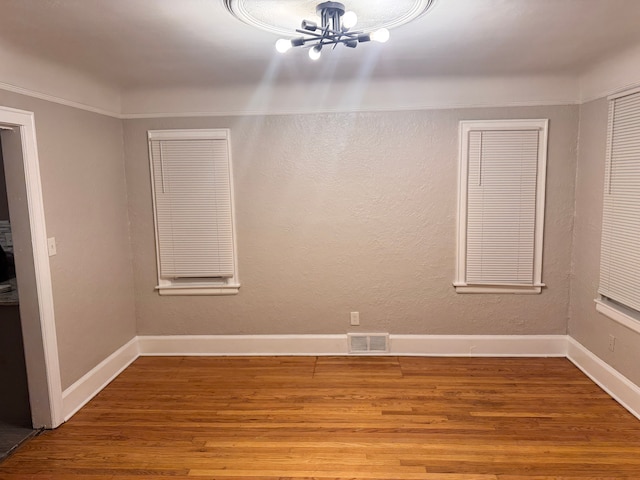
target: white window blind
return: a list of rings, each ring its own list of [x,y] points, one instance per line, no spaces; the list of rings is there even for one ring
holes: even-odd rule
[[[546,161],[546,120],[514,121],[461,122],[461,140],[458,257],[458,277],[455,283],[458,292],[502,291],[513,293],[538,293],[542,287],[541,280],[542,221],[544,206],[544,180]]]
[[[634,93],[612,99],[609,106],[609,124],[605,173],[600,279],[599,294],[624,306],[640,312],[640,93]]]
[[[236,288],[236,261],[234,232],[232,179],[227,130],[178,130],[174,131],[149,131],[149,140],[155,217],[159,286],[161,293],[184,294],[224,293],[228,292],[198,290],[199,286],[205,289],[231,287]]]

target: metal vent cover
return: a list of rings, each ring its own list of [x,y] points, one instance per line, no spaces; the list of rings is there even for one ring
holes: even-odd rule
[[[349,353],[387,353],[389,350],[389,333],[360,334],[353,333],[348,335]]]

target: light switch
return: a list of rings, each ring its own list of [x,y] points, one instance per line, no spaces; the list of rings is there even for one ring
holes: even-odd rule
[[[57,254],[57,251],[55,237],[51,237],[47,239],[48,251],[49,256],[53,256]]]

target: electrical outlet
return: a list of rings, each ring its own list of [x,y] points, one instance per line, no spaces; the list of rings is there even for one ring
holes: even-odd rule
[[[609,349],[612,353],[615,349],[616,337],[613,335],[609,335]]]
[[[350,315],[350,325],[353,326],[358,326],[360,325],[359,312],[351,312]]]

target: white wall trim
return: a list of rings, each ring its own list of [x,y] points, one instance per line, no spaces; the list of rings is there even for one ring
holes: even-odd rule
[[[576,340],[571,337],[567,336],[567,357],[571,361],[590,378],[614,399],[640,420],[640,388],[619,372],[588,350]]]
[[[580,103],[586,103],[590,101],[616,94],[620,92],[640,86],[640,71],[637,67],[640,56],[640,44],[633,47],[608,57],[601,61],[582,73],[579,80],[580,86]]]
[[[390,354],[394,355],[421,356],[479,357],[566,357],[566,335],[390,335]]]
[[[138,339],[135,337],[126,344],[113,353],[63,392],[63,406],[64,420],[67,421],[79,410],[103,389],[133,362],[139,357],[138,344]]]
[[[139,356],[303,356],[348,355],[347,334],[329,335],[198,335],[138,336],[119,349],[80,379],[64,391],[64,410],[66,421]],[[566,357],[631,413],[640,419],[640,388],[569,336],[565,335],[390,335],[390,351],[379,355],[404,356],[478,357]]]
[[[596,306],[596,310],[611,319],[637,333],[640,333],[640,321],[625,313],[620,307],[616,308],[616,306],[608,304],[607,302],[600,299],[595,299]]]
[[[47,374],[48,379],[51,417],[52,427],[61,424],[61,377],[57,344],[57,336],[55,322],[54,304],[48,250],[44,206],[40,173],[35,124],[35,118],[33,112],[19,112],[23,117],[21,129],[27,198],[30,220],[34,263],[43,341]],[[35,422],[35,415],[31,412],[36,425],[43,422]]]
[[[200,92],[197,99],[185,104],[179,99],[195,97],[195,94],[175,93],[176,98],[169,102],[162,102],[162,98],[151,98],[155,92],[147,93],[123,94],[125,98],[132,97],[126,111],[118,111],[110,110],[22,87],[10,83],[0,82],[0,89],[26,96],[98,114],[120,119],[178,118],[195,117],[213,117],[316,114],[352,113],[421,111],[426,110],[444,110],[464,108],[496,108],[537,107],[580,104],[579,100],[572,95],[564,92],[560,94],[540,92],[539,96],[523,97],[514,100],[513,95],[507,95],[503,98],[496,93],[492,96],[478,95],[474,98],[467,98],[469,91],[475,91],[472,87],[466,88],[445,98],[414,100],[398,100],[379,103],[370,101],[362,104],[306,105],[302,103],[289,101],[290,105],[272,101],[273,105],[248,105],[245,96],[238,95],[237,101],[219,105],[229,95],[225,95],[213,102],[209,101],[212,92]],[[195,104],[203,107],[199,111],[194,108]]]
[[[581,105],[597,100],[605,98],[606,99],[615,98],[626,92],[632,91],[640,88],[640,81],[635,80],[628,82],[618,82],[614,83],[609,87],[603,87],[596,91],[588,92],[581,97],[578,104]]]
[[[215,356],[236,355],[241,356],[264,355],[349,355],[347,334],[336,335],[242,335],[184,336],[138,336],[140,355],[153,356],[163,355],[190,356]],[[389,335],[390,350],[382,355],[433,356],[521,356],[525,357],[538,356],[566,356],[566,339],[564,335],[517,336],[479,335],[466,336],[462,335]]]
[[[121,118],[120,113],[96,107],[82,103],[70,100],[57,96],[39,92],[0,81],[0,90],[3,90],[55,103],[99,114],[116,118]]]
[[[120,90],[85,79],[79,75],[67,77],[82,80],[84,96],[89,102],[70,100],[75,94],[60,87],[64,81],[54,89],[49,83],[28,87],[32,82],[33,73],[22,73],[54,68],[15,52],[3,60],[9,63],[20,60],[13,77],[0,80],[0,89],[120,119],[252,115],[286,115],[316,113],[427,110],[445,109],[566,105],[580,105],[640,85],[640,77],[635,66],[640,55],[640,47],[608,58],[577,76],[565,75],[540,75],[501,77],[427,77],[411,80],[399,79],[405,86],[395,89],[389,87],[393,82],[384,79],[373,83],[373,93],[366,95],[362,90],[362,85],[336,84],[328,86],[324,83],[316,87],[320,95],[309,95],[309,85],[262,85],[242,87],[237,86],[214,89],[186,89],[182,88]],[[308,104],[310,98],[324,98],[328,88],[334,89],[334,103],[321,106]],[[66,76],[68,72],[56,71],[57,76]],[[392,96],[387,93],[396,91]]]
[[[32,395],[46,390],[48,399],[30,397],[33,427],[56,427],[63,422],[62,407],[62,392],[54,309],[51,275],[49,261],[44,207],[40,173],[34,113],[0,106],[0,122],[20,128],[25,183],[33,257],[39,314],[44,368],[46,379],[39,379],[28,373],[29,389]],[[31,343],[29,338],[24,341]]]
[[[62,96],[53,90],[47,93],[18,85],[16,81],[0,81],[0,89],[120,119],[218,116],[289,115],[317,113],[415,111],[466,108],[485,108],[572,105],[580,104],[578,77],[533,75],[529,76],[499,77],[431,77],[418,79],[378,80],[365,86],[355,83],[344,82],[308,84],[282,84],[251,86],[236,86],[213,89],[191,89],[177,88],[112,91],[109,99],[102,98],[106,92],[93,92],[86,95],[94,104],[85,103]],[[329,88],[333,91],[332,96],[326,96]]]
[[[237,85],[220,88],[168,88],[129,90],[122,93],[122,119],[186,116],[223,116],[278,115],[351,112],[377,112],[489,107],[508,107],[554,105],[575,105],[579,103],[579,82],[575,76],[530,75],[525,76],[467,77],[462,76],[389,79],[378,79],[363,83],[356,81],[317,81],[304,83],[245,85]]]
[[[101,79],[76,68],[64,65],[44,56],[33,55],[4,42],[0,51],[0,89],[78,108],[101,113],[112,112],[120,112],[122,108],[120,88],[105,79]]]
[[[347,353],[347,334],[341,335],[212,335],[146,336],[138,336],[140,355],[157,356],[221,356],[284,355],[292,356],[297,355],[343,355]]]
[[[458,178],[456,278],[453,284],[457,293],[499,293],[522,294],[539,294],[544,285],[542,281],[542,257],[544,234],[545,194],[548,133],[549,119],[503,119],[501,120],[464,120],[459,122]],[[469,246],[468,237],[470,233],[468,224],[485,210],[479,204],[475,210],[467,205],[472,202],[470,180],[473,159],[470,150],[472,145],[471,134],[481,134],[486,130],[498,131],[502,134],[509,131],[522,130],[536,132],[538,139],[536,163],[537,171],[535,186],[535,205],[533,241],[534,247],[531,259],[533,270],[530,284],[502,283],[491,283],[487,280],[474,284],[468,281]],[[493,270],[499,269],[494,260],[489,259],[488,269]],[[503,230],[504,235],[511,237],[511,229]],[[503,277],[508,278],[511,272],[501,272]],[[482,238],[475,238],[474,243],[482,243]],[[491,223],[489,229],[497,228],[497,224]],[[494,211],[488,217],[499,213]],[[511,201],[518,202],[515,196]]]
[[[465,109],[480,108],[507,108],[530,107],[549,107],[571,105],[580,105],[579,101],[566,100],[544,100],[513,102],[508,101],[483,103],[481,102],[429,104],[407,104],[388,106],[329,107],[315,108],[279,108],[271,110],[249,110],[239,109],[217,110],[209,109],[202,111],[160,111],[156,113],[123,113],[117,117],[127,120],[165,118],[181,118],[251,116],[274,116],[320,114],[355,113],[386,113],[419,111]]]

